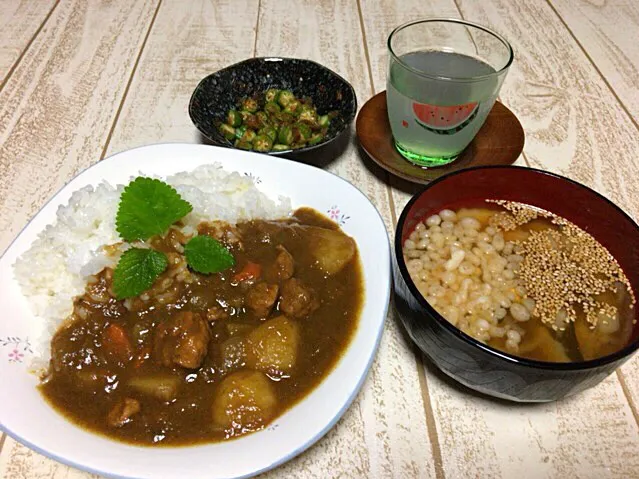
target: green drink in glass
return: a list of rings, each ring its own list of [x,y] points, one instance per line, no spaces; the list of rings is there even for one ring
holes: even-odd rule
[[[441,166],[452,162],[469,144],[482,126],[496,99],[513,57],[512,48],[501,36],[483,27],[462,20],[432,19],[408,23],[397,28],[392,32],[388,40],[390,59],[387,87],[387,105],[390,124],[397,150],[409,161],[423,167]]]

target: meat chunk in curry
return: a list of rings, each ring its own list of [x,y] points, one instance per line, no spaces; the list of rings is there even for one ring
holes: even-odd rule
[[[303,318],[309,315],[319,307],[319,301],[315,293],[312,288],[304,284],[302,281],[295,278],[290,278],[283,283],[280,301],[280,308],[282,312],[294,318]]]
[[[181,311],[169,317],[158,325],[155,330],[153,354],[154,359],[164,366],[169,367],[175,365],[193,369],[199,367],[207,353],[210,336],[208,325],[202,318],[200,314],[187,311]]]
[[[120,399],[109,412],[107,416],[107,422],[109,426],[119,428],[130,422],[132,417],[140,411],[140,402],[134,399],[128,398]]]
[[[205,275],[186,268],[183,247],[190,237],[175,227],[164,236],[151,238],[148,243],[169,257],[169,265],[145,294],[122,301],[112,296],[113,272],[107,268],[90,280],[85,293],[75,300],[73,314],[51,341],[51,366],[40,390],[55,407],[77,423],[118,440],[141,445],[184,444],[219,441],[261,429],[310,392],[328,374],[345,349],[356,326],[363,297],[361,271],[354,241],[318,212],[301,208],[289,219],[277,221],[254,220],[233,225],[217,221],[200,224],[196,233],[220,239],[233,255],[236,265],[217,273]]]
[[[265,282],[260,282],[256,284],[247,292],[245,304],[254,311],[255,314],[260,317],[267,317],[272,310],[278,298],[279,288],[278,284],[269,284]]]
[[[277,281],[281,281],[286,280],[292,277],[294,273],[294,261],[293,256],[282,246],[280,245],[276,248],[278,252],[274,262],[270,268],[270,274],[273,279]]]

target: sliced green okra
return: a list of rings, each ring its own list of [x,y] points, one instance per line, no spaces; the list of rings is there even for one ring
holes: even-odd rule
[[[280,144],[288,145],[292,144],[293,140],[293,134],[292,127],[288,125],[284,125],[280,128],[277,139]]]
[[[328,115],[323,115],[319,117],[319,123],[320,127],[328,127],[328,126],[330,123],[330,119]]]
[[[285,107],[292,101],[296,100],[294,94],[289,90],[282,90],[279,95],[277,99],[278,103],[283,107]]]
[[[247,129],[248,128],[244,125],[240,126],[235,129],[235,137],[238,139],[242,138],[242,137]]]
[[[270,151],[273,145],[273,141],[268,136],[264,135],[257,135],[252,142],[253,148],[256,151],[262,152],[266,152]]]
[[[293,127],[293,136],[295,142],[306,142],[312,135],[311,128],[307,124],[303,123],[296,123]]]
[[[283,111],[294,115],[298,114],[301,108],[301,103],[297,100],[293,99],[285,106]]]
[[[257,135],[255,131],[249,128],[247,128],[241,138],[240,138],[242,141],[251,142],[254,140]]]
[[[270,123],[269,118],[266,112],[262,111],[259,111],[255,114],[258,125],[259,124],[258,128],[261,128],[269,125]]]
[[[313,133],[309,139],[308,141],[308,145],[310,146],[315,145],[323,141],[323,140],[325,136],[320,133]]]
[[[247,141],[241,140],[240,140],[236,142],[235,147],[239,149],[246,150],[252,150],[252,143]]]
[[[265,96],[265,100],[267,103],[270,102],[277,102],[280,91],[279,89],[271,88],[266,91]]]
[[[257,100],[254,98],[247,98],[242,101],[241,106],[241,110],[253,113],[257,112],[259,108],[259,104]]]
[[[231,140],[235,139],[236,129],[231,126],[227,124],[223,123],[219,125],[219,129],[222,134],[227,140]]]
[[[280,113],[281,109],[280,105],[274,102],[267,102],[264,107],[264,111],[268,114],[271,115],[276,115]]]
[[[273,142],[277,139],[277,131],[274,127],[269,125],[261,129],[258,133],[260,135],[264,135],[271,139],[272,143]]]
[[[242,116],[240,114],[237,110],[231,110],[227,113],[226,122],[227,124],[233,127],[237,127],[241,125],[243,120]]]

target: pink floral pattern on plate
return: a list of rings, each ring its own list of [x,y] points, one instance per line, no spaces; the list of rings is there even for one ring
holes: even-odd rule
[[[3,349],[3,353],[6,352],[9,363],[21,363],[25,360],[25,355],[33,353],[30,342],[28,338],[22,338],[14,336],[9,336],[11,337],[0,338],[0,345]]]
[[[343,226],[350,218],[350,217],[341,212],[337,205],[332,205],[327,211],[328,214],[331,220],[335,221],[339,226]]]

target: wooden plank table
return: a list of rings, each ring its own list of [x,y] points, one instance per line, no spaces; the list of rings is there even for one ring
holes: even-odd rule
[[[499,98],[519,116],[526,131],[526,146],[517,164],[549,169],[576,179],[606,195],[637,219],[639,215],[639,108],[637,78],[639,51],[634,33],[639,27],[639,10],[633,0],[430,0],[191,0],[0,0],[0,253],[46,200],[77,172],[111,154],[140,145],[166,141],[202,142],[187,115],[188,98],[198,81],[208,73],[251,56],[281,55],[314,59],[341,74],[353,84],[361,104],[384,88],[387,63],[386,38],[393,27],[407,20],[429,16],[460,17],[490,26],[510,40],[517,56]],[[267,476],[314,478],[340,477],[529,478],[639,478],[639,357],[635,357],[599,386],[567,400],[541,405],[509,404],[479,397],[444,378],[407,341],[391,311],[375,363],[359,396],[338,424],[311,449]],[[321,163],[363,190],[379,209],[392,235],[396,217],[417,187],[388,176],[362,154],[352,134],[320,157]],[[69,479],[91,477],[40,455],[0,434],[0,478]]]

